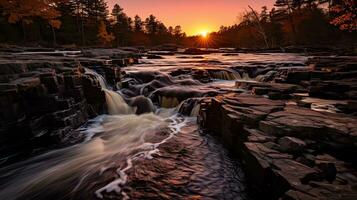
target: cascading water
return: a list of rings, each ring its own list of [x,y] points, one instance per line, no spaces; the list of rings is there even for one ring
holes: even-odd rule
[[[103,115],[91,120],[84,126],[77,130],[83,134],[85,142],[69,147],[52,151],[0,169],[0,199],[10,200],[15,199],[37,200],[48,199],[94,199],[98,198],[111,199],[248,199],[245,191],[244,176],[240,169],[240,165],[230,157],[224,148],[213,138],[200,132],[194,117],[198,115],[200,103],[200,98],[190,98],[180,103],[178,99],[174,99],[178,90],[172,95],[172,99],[160,99],[161,104],[169,107],[173,107],[179,104],[177,108],[166,109],[159,106],[155,114],[153,108],[142,110],[148,110],[153,112],[135,116],[136,108],[129,106],[119,92],[112,91],[102,76],[90,69],[86,69],[86,74],[96,77],[102,89],[105,93],[109,115]],[[216,77],[220,79],[208,84],[195,84],[186,86],[180,85],[178,78],[172,77],[177,88],[201,91],[206,87],[223,88],[235,88],[229,83],[239,79],[249,79],[247,75],[240,76],[238,72],[222,67],[223,73],[217,71]],[[177,60],[170,60],[169,65],[159,65],[147,66],[149,70],[176,68],[180,65],[185,65]],[[139,109],[143,104],[142,97],[128,101]],[[136,66],[139,71],[145,69],[145,65]],[[153,107],[151,101],[146,101],[147,107]],[[181,117],[178,112],[192,117]],[[166,62],[164,59],[156,62]],[[171,82],[167,87],[173,87]],[[146,94],[142,88],[141,94]],[[147,83],[145,88],[150,88]]]
[[[75,194],[87,187],[87,181],[92,179],[96,175],[104,174],[108,170],[115,169],[115,179],[108,184],[97,190],[94,194],[99,198],[103,198],[105,193],[115,192],[120,195],[125,199],[129,198],[121,188],[128,180],[126,173],[134,164],[133,162],[141,158],[152,159],[154,154],[159,154],[158,147],[173,137],[186,123],[184,119],[178,117],[172,113],[170,117],[166,118],[152,113],[140,115],[134,115],[136,109],[129,106],[119,94],[109,89],[103,77],[94,71],[87,69],[87,73],[96,77],[105,93],[108,107],[109,115],[100,116],[91,121],[91,125],[79,129],[83,134],[87,136],[85,142],[71,147],[53,151],[7,167],[0,169],[0,179],[8,180],[6,184],[0,185],[0,195],[1,199],[21,199],[26,197],[26,199],[47,199],[51,198],[62,199],[74,198]],[[43,187],[48,187],[56,190],[42,190]],[[57,193],[66,194],[61,197],[55,196]]]
[[[85,74],[88,74],[93,76],[96,77],[102,89],[109,89],[109,88],[103,76],[99,74],[95,71],[87,68],[85,68]]]
[[[130,107],[119,94],[113,91],[107,89],[103,89],[103,90],[105,93],[106,101],[108,109],[108,113],[111,115],[124,114],[135,114],[136,108]]]
[[[105,93],[105,96],[108,109],[108,113],[112,115],[123,114],[134,114],[137,108],[133,108],[128,105],[125,101],[120,94],[109,89],[109,88],[103,76],[99,74],[93,70],[86,68],[86,74],[89,74],[96,77],[99,82],[102,89]]]
[[[242,79],[242,78],[239,73],[233,70],[228,69],[224,69],[226,70],[216,71],[210,73],[213,78],[223,80],[237,80]]]
[[[0,179],[8,180],[5,185],[0,185],[0,192],[2,199],[21,199],[26,197],[26,199],[50,199],[56,197],[56,199],[66,199],[73,198],[80,190],[88,190],[88,180],[92,184],[98,184],[103,181],[100,176],[109,171],[115,171],[115,175],[116,179],[94,192],[98,198],[102,198],[105,193],[115,192],[125,197],[125,192],[121,191],[121,187],[126,183],[127,179],[126,171],[132,167],[134,161],[141,158],[152,159],[152,155],[159,152],[158,147],[179,132],[186,122],[174,116],[167,118],[163,118],[152,113],[141,115],[109,115],[98,117],[101,119],[95,120],[95,130],[90,128],[82,133],[87,134],[96,134],[98,136],[84,143],[47,153],[17,164],[9,166],[0,170]],[[67,195],[62,197],[54,196],[59,192]],[[43,191],[43,187],[51,188]],[[99,175],[99,178],[92,178]]]

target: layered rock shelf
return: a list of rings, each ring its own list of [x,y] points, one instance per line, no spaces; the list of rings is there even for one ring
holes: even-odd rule
[[[250,80],[237,81],[236,86],[248,90],[243,93],[232,92],[211,98],[202,99],[198,122],[204,130],[219,137],[226,146],[241,158],[250,188],[258,198],[270,199],[295,200],[340,199],[357,199],[357,174],[356,163],[357,143],[356,90],[357,80],[355,75],[356,71],[356,59],[351,57],[341,58],[310,58],[310,67],[304,69],[284,70],[277,71],[273,81],[265,82]],[[317,107],[319,103],[326,103],[325,107]],[[328,105],[335,109],[327,109]]]
[[[0,58],[1,62],[0,67],[0,119],[0,147],[1,163],[6,163],[18,160],[19,157],[31,154],[37,149],[42,148],[54,148],[60,146],[72,144],[83,140],[83,135],[76,129],[87,122],[91,118],[95,117],[100,114],[106,113],[106,99],[98,78],[89,73],[85,73],[85,66],[99,72],[106,78],[107,82],[115,86],[120,79],[120,67],[137,62],[137,58],[130,57],[130,55],[114,55],[115,51],[111,51],[105,56],[101,54],[97,55],[99,51],[84,51],[81,55],[77,55],[75,58],[61,54],[57,56],[57,52],[41,53],[28,53],[0,54]],[[103,53],[102,49],[99,53]]]

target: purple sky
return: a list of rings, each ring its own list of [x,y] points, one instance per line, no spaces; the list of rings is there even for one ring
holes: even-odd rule
[[[270,9],[274,5],[274,0],[107,0],[110,8],[116,3],[120,5],[128,15],[132,17],[137,14],[144,19],[151,14],[155,15],[160,20],[165,23],[165,25],[170,26],[181,25],[184,31],[189,35],[199,34],[204,31],[217,31],[221,25],[232,25],[237,22],[237,17],[246,10],[248,10],[248,5],[251,5],[253,8],[258,9],[265,5]]]

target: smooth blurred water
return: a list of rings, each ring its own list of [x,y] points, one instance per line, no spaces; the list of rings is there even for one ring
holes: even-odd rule
[[[183,55],[161,56],[165,59],[144,59],[146,58],[140,60],[141,65],[132,66],[124,68],[127,73],[138,71],[153,71],[168,72],[179,69],[201,67],[219,67],[223,68],[240,67],[255,66],[259,65],[264,67],[273,64],[303,64],[307,61],[308,57],[302,54],[288,53],[262,53],[258,54],[246,53],[242,53],[234,55],[227,56],[221,53],[212,53],[214,54],[201,55],[197,56],[187,55]]]
[[[79,129],[85,136],[84,142],[70,147],[52,151],[0,169],[0,199],[8,200],[15,199],[37,200],[44,199],[94,199],[98,198],[115,199],[249,199],[245,190],[244,175],[240,168],[239,162],[231,157],[227,152],[214,138],[200,133],[194,118],[177,115],[178,108],[166,109],[160,108],[154,113],[135,115],[135,108],[129,106],[119,93],[110,90],[102,77],[93,71],[87,69],[87,73],[97,77],[106,95],[109,115],[98,116]],[[124,68],[127,73],[147,71],[156,71],[166,73],[182,68],[221,68],[225,73],[216,74],[217,80],[206,84],[199,84],[185,86],[178,84],[180,80],[174,80],[175,87],[200,90],[223,89],[234,89],[234,80],[239,79],[249,79],[249,77],[241,76],[229,68],[231,67],[256,65],[260,63],[266,65],[272,63],[303,63],[307,58],[297,54],[242,54],[231,56],[225,56],[221,54],[212,54],[201,57],[166,56],[162,59],[153,60],[143,59],[141,64]],[[196,103],[191,112],[191,116],[197,115],[198,108]],[[172,104],[174,100],[167,100],[166,104]],[[146,86],[141,85],[141,94]],[[180,102],[174,102],[177,106]]]

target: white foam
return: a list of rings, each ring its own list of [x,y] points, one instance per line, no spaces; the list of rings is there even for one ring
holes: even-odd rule
[[[95,193],[98,198],[103,198],[103,192],[109,193],[111,192],[115,192],[122,195],[124,199],[129,199],[129,197],[122,189],[127,182],[128,177],[126,173],[129,169],[131,169],[133,165],[133,161],[140,159],[154,159],[153,155],[159,155],[159,151],[158,147],[165,143],[181,131],[182,127],[186,126],[187,120],[185,119],[181,119],[175,115],[170,117],[165,120],[171,121],[168,126],[170,130],[169,136],[157,143],[145,143],[141,145],[138,149],[145,149],[129,157],[126,161],[126,167],[117,169],[117,174],[119,178],[111,182],[105,186],[97,190]]]

